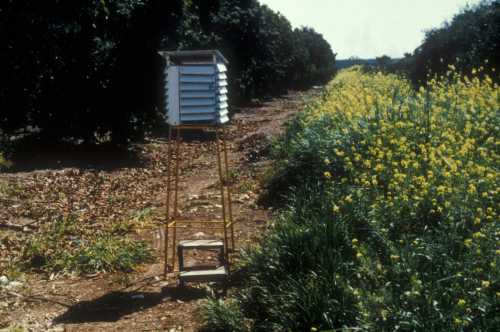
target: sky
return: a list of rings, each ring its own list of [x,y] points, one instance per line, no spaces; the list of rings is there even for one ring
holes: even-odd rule
[[[321,33],[330,44],[338,59],[344,59],[354,56],[365,58],[373,58],[384,54],[394,58],[402,57],[405,52],[411,52],[421,44],[426,30],[441,26],[445,20],[449,20],[468,4],[472,5],[477,4],[481,0],[259,0],[264,4],[286,16],[294,27],[307,26],[314,28],[317,32]]]

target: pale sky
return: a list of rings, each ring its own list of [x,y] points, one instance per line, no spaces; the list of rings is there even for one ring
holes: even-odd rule
[[[440,26],[445,20],[449,20],[457,13],[468,4],[473,5],[479,3],[479,0],[259,0],[263,4],[268,5],[271,9],[278,11],[288,18],[293,27],[310,26],[323,35],[330,44],[338,59],[344,59],[354,55],[363,58],[371,58],[385,54],[393,57],[402,57],[405,52],[411,52],[420,45],[424,37],[425,30]]]

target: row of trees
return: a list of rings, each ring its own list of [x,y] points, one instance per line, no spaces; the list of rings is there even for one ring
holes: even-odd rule
[[[500,0],[484,0],[477,5],[466,8],[449,22],[440,27],[428,31],[422,44],[412,54],[408,54],[391,68],[405,73],[416,83],[425,83],[428,73],[442,75],[447,71],[451,63],[461,72],[468,73],[483,66],[490,68],[498,68],[500,61]],[[498,74],[492,74],[493,78],[498,80]],[[485,62],[489,63],[485,66]]]
[[[52,0],[45,1],[27,0],[5,0],[0,7],[0,75],[4,82],[0,86],[0,130],[7,133],[19,132],[29,126],[39,128],[43,137],[53,139],[76,138],[91,142],[101,135],[110,134],[115,143],[141,137],[148,128],[157,124],[160,118],[161,92],[160,88],[163,62],[156,52],[160,49],[220,49],[230,61],[231,95],[233,103],[280,94],[289,89],[303,88],[326,82],[334,73],[335,55],[321,35],[309,28],[293,29],[286,18],[254,0]]]

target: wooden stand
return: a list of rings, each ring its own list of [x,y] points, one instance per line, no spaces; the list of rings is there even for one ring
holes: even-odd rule
[[[234,235],[234,226],[231,199],[231,191],[229,177],[228,158],[225,127],[219,126],[183,125],[169,128],[167,155],[167,189],[164,258],[164,277],[169,272],[179,272],[180,282],[187,281],[218,281],[224,279],[229,273],[230,258],[229,254],[234,251],[235,246]],[[190,220],[182,219],[178,211],[179,175],[181,130],[192,130],[195,129],[210,129],[215,131],[217,159],[222,209],[222,220]],[[184,271],[183,259],[182,255],[185,249],[194,249],[209,250],[220,249],[223,268],[188,272]],[[187,228],[191,230],[202,229],[223,230],[222,244],[219,240],[186,240],[177,242],[177,228]],[[175,131],[175,147],[172,149],[173,133]],[[169,245],[171,245],[171,259],[169,262]],[[171,195],[173,191],[173,206],[171,210]],[[179,259],[178,269],[176,271],[176,259]],[[175,158],[175,163],[173,173],[171,168]],[[174,180],[172,189],[172,177]],[[176,250],[177,249],[179,257],[177,257]],[[172,239],[168,240],[171,235]]]

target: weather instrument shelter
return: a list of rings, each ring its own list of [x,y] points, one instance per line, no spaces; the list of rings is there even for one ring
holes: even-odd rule
[[[225,281],[229,273],[230,255],[234,250],[234,227],[231,200],[231,194],[226,134],[223,124],[229,123],[228,107],[227,61],[218,50],[203,50],[201,51],[162,51],[158,53],[165,58],[166,64],[163,90],[165,97],[165,110],[169,127],[167,157],[167,187],[164,255],[165,259],[164,274],[171,272],[178,274],[180,286],[187,282],[210,281]],[[219,185],[221,200],[221,218],[217,220],[202,220],[198,217],[182,217],[179,208],[179,171],[182,155],[180,151],[181,130],[192,129],[215,132],[215,148],[219,179],[215,182]],[[207,251],[218,250],[219,264],[215,266],[192,269],[184,266],[184,255],[190,250]],[[212,234],[210,239],[193,238],[194,231],[200,231]]]
[[[223,124],[229,121],[228,114],[228,100],[227,61],[219,51],[213,50],[206,51],[189,51],[159,52],[166,59],[165,80],[164,90],[167,121],[171,126],[199,124]]]

